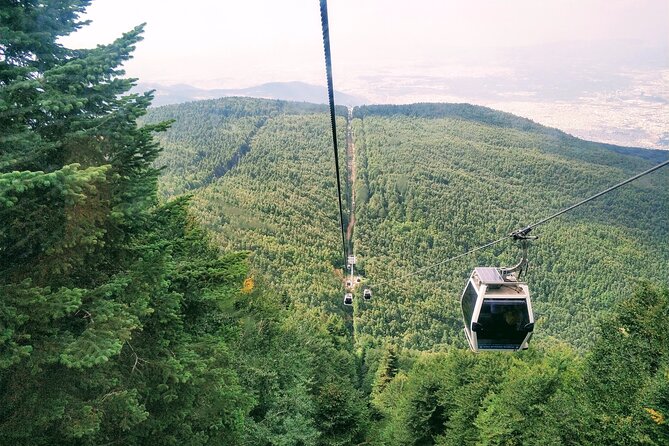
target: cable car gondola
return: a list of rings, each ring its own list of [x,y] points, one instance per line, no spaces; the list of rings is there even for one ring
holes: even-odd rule
[[[363,290],[363,297],[365,301],[367,301],[371,300],[372,296],[372,292],[371,289],[367,288]]]
[[[534,318],[527,284],[516,280],[514,275],[503,276],[498,268],[491,267],[475,268],[463,293],[461,301],[467,340],[472,351],[515,351],[528,348],[528,343],[532,335],[534,324]]]
[[[514,351],[527,348],[534,329],[534,318],[527,284],[519,280],[528,263],[525,254],[518,268],[475,268],[470,277],[461,298],[461,302],[466,336],[471,349],[475,351],[483,350]],[[338,200],[339,204],[339,225],[341,232],[343,253],[348,269],[356,263],[355,256],[347,256],[346,230],[344,224],[341,183],[339,171],[339,153],[337,143],[335,106],[327,6],[326,0],[320,0],[320,6],[322,31],[331,125]],[[497,244],[509,237],[523,242],[536,237],[528,237],[527,234],[534,228],[558,217],[665,166],[669,166],[669,159],[648,169],[538,221],[497,240],[485,244],[440,262],[428,266],[422,269],[433,268]],[[351,293],[347,293],[344,298],[345,305],[352,305],[353,297]],[[371,298],[371,292],[364,291],[363,298]]]
[[[526,232],[517,234],[514,238],[521,241],[524,256],[517,265],[511,268],[479,267],[474,269],[463,292],[461,299],[465,335],[472,351],[515,351],[527,349],[534,327],[534,318],[528,285],[520,280],[521,274],[527,269],[527,243],[530,238]]]

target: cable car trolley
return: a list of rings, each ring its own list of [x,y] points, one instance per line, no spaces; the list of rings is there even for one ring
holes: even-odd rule
[[[470,347],[474,352],[487,350],[498,351],[516,351],[527,348],[534,329],[534,317],[527,283],[521,281],[521,275],[527,270],[527,242],[535,237],[527,236],[532,229],[596,199],[657,170],[669,165],[668,159],[616,184],[500,239],[475,248],[464,253],[429,266],[431,268],[457,259],[496,244],[510,237],[520,242],[523,252],[523,256],[519,264],[512,268],[478,267],[471,273],[461,297],[461,303],[466,337]],[[336,121],[329,28],[326,0],[320,0],[321,21],[333,145],[339,215],[339,226],[341,231],[343,259],[351,274],[344,298],[344,305],[353,305],[354,280],[353,275],[356,259],[355,255],[347,255],[348,251],[344,223],[341,182],[339,170],[339,152],[337,144]],[[371,299],[372,293],[370,289],[364,289],[363,298],[366,302]]]
[[[363,297],[365,301],[370,301],[372,298],[372,292],[370,288],[365,288],[363,292]]]
[[[464,322],[464,330],[469,345],[472,351],[515,351],[527,349],[532,336],[535,322],[527,283],[521,281],[521,274],[527,269],[527,243],[529,238],[525,232],[520,231],[513,236],[522,243],[523,257],[517,265],[511,268],[477,267],[471,274],[461,298],[461,304]]]

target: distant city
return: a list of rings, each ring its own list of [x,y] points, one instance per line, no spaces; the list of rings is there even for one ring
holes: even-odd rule
[[[337,104],[352,106],[365,104],[431,102],[464,102],[482,105],[532,119],[541,124],[557,128],[580,138],[626,146],[669,150],[669,69],[627,71],[607,84],[592,82],[595,88],[570,90],[564,83],[561,88],[546,88],[538,84],[522,84],[524,79],[515,79],[500,73],[473,79],[465,77],[414,76],[410,75],[398,76],[387,74],[368,76],[358,82],[348,82],[335,92]],[[327,103],[326,86],[302,82],[274,82],[244,88],[224,89],[204,89],[185,84],[166,85],[155,83],[139,83],[137,90],[156,89],[154,106],[229,96],[244,96],[321,103]]]

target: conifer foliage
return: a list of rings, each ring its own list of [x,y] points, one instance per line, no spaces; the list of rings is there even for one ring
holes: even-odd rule
[[[164,123],[138,128],[136,122],[150,104],[151,94],[127,94],[133,83],[120,68],[141,38],[141,25],[110,44],[87,50],[68,50],[56,41],[85,24],[78,19],[90,1],[11,0],[0,2],[0,322],[0,444],[17,441],[21,444],[95,444],[122,439],[126,445],[151,437],[158,444],[200,444],[224,432],[231,435],[250,401],[236,390],[236,378],[228,363],[228,354],[215,329],[203,330],[199,314],[234,295],[245,275],[244,255],[219,256],[188,220],[185,200],[159,206],[155,198],[157,171],[152,165],[159,151],[151,134],[167,127]]]
[[[78,19],[89,2],[24,0],[0,2],[0,296],[0,441],[36,444],[95,444],[113,439],[151,436],[163,444],[187,437],[192,444],[201,443],[203,426],[211,430],[210,418],[187,407],[215,399],[218,413],[233,413],[244,409],[246,400],[229,395],[235,379],[224,379],[222,346],[196,326],[197,320],[187,314],[186,308],[205,304],[206,298],[192,290],[212,281],[214,290],[243,278],[244,268],[239,259],[218,259],[209,248],[196,247],[190,240],[184,200],[160,207],[155,200],[157,170],[151,166],[158,152],[151,133],[166,128],[165,124],[138,128],[135,121],[147,109],[152,95],[126,95],[133,83],[119,68],[140,40],[141,25],[110,44],[87,50],[68,50],[56,41],[85,24]],[[217,385],[205,395],[194,387],[209,380]],[[177,401],[181,410],[172,410]]]
[[[166,121],[137,126],[153,95],[128,93],[135,80],[123,78],[121,67],[141,38],[141,25],[110,44],[87,50],[70,50],[60,45],[57,40],[86,24],[79,19],[89,0],[0,0],[0,338],[0,444],[61,445],[133,444],[182,445],[227,444],[342,445],[363,441],[367,408],[364,396],[354,385],[357,362],[342,317],[305,307],[290,312],[281,297],[264,292],[249,276],[246,251],[222,254],[188,212],[188,196],[161,203],[157,198],[157,168],[153,166],[160,151],[152,136],[170,126]]]

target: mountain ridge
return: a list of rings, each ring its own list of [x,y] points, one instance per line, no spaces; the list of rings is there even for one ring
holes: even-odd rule
[[[346,159],[340,159],[346,221],[351,207],[351,190],[355,190],[356,224],[352,237],[360,258],[359,273],[385,285],[374,291],[381,298],[368,305],[359,305],[350,321],[356,328],[357,343],[390,341],[408,348],[440,349],[461,343],[457,302],[462,273],[459,268],[435,268],[431,274],[411,275],[402,282],[388,284],[400,272],[420,270],[440,259],[453,256],[559,210],[665,159],[669,153],[657,150],[624,147],[586,141],[511,114],[466,104],[418,104],[403,106],[364,106],[355,108],[350,119],[344,107],[337,107],[339,147],[346,147],[347,117],[351,122],[358,182],[350,185]],[[251,250],[258,275],[266,277],[272,289],[287,299],[345,315],[338,289],[341,285],[335,187],[327,106],[249,98],[225,98],[151,109],[147,123],[176,119],[172,129],[158,137],[165,150],[157,163],[165,167],[160,189],[164,197],[193,193],[195,213],[223,248]],[[592,342],[591,321],[619,300],[639,276],[655,279],[667,268],[660,262],[669,256],[662,243],[668,228],[661,218],[669,200],[661,187],[667,173],[659,172],[553,223],[537,247],[532,283],[538,295],[537,312],[552,315],[539,323],[539,337],[558,336],[584,349]],[[515,261],[510,249],[497,248],[462,261],[462,272],[478,264],[503,265]],[[585,316],[570,324],[565,305]],[[232,159],[237,163],[220,177],[215,174],[219,166],[229,166]],[[587,275],[579,263],[580,258],[591,259]],[[243,157],[233,158],[244,145]],[[578,293],[570,289],[577,282]]]
[[[182,83],[168,85],[159,83],[139,83],[132,91],[139,92],[155,90],[152,107],[156,107],[200,100],[216,99],[223,97],[237,96],[313,103],[318,104],[324,104],[328,102],[327,88],[320,86],[298,81],[291,81],[287,82],[270,82],[244,88],[217,88],[213,89],[201,88]],[[336,102],[345,105],[355,106],[367,102],[363,98],[335,90]]]

